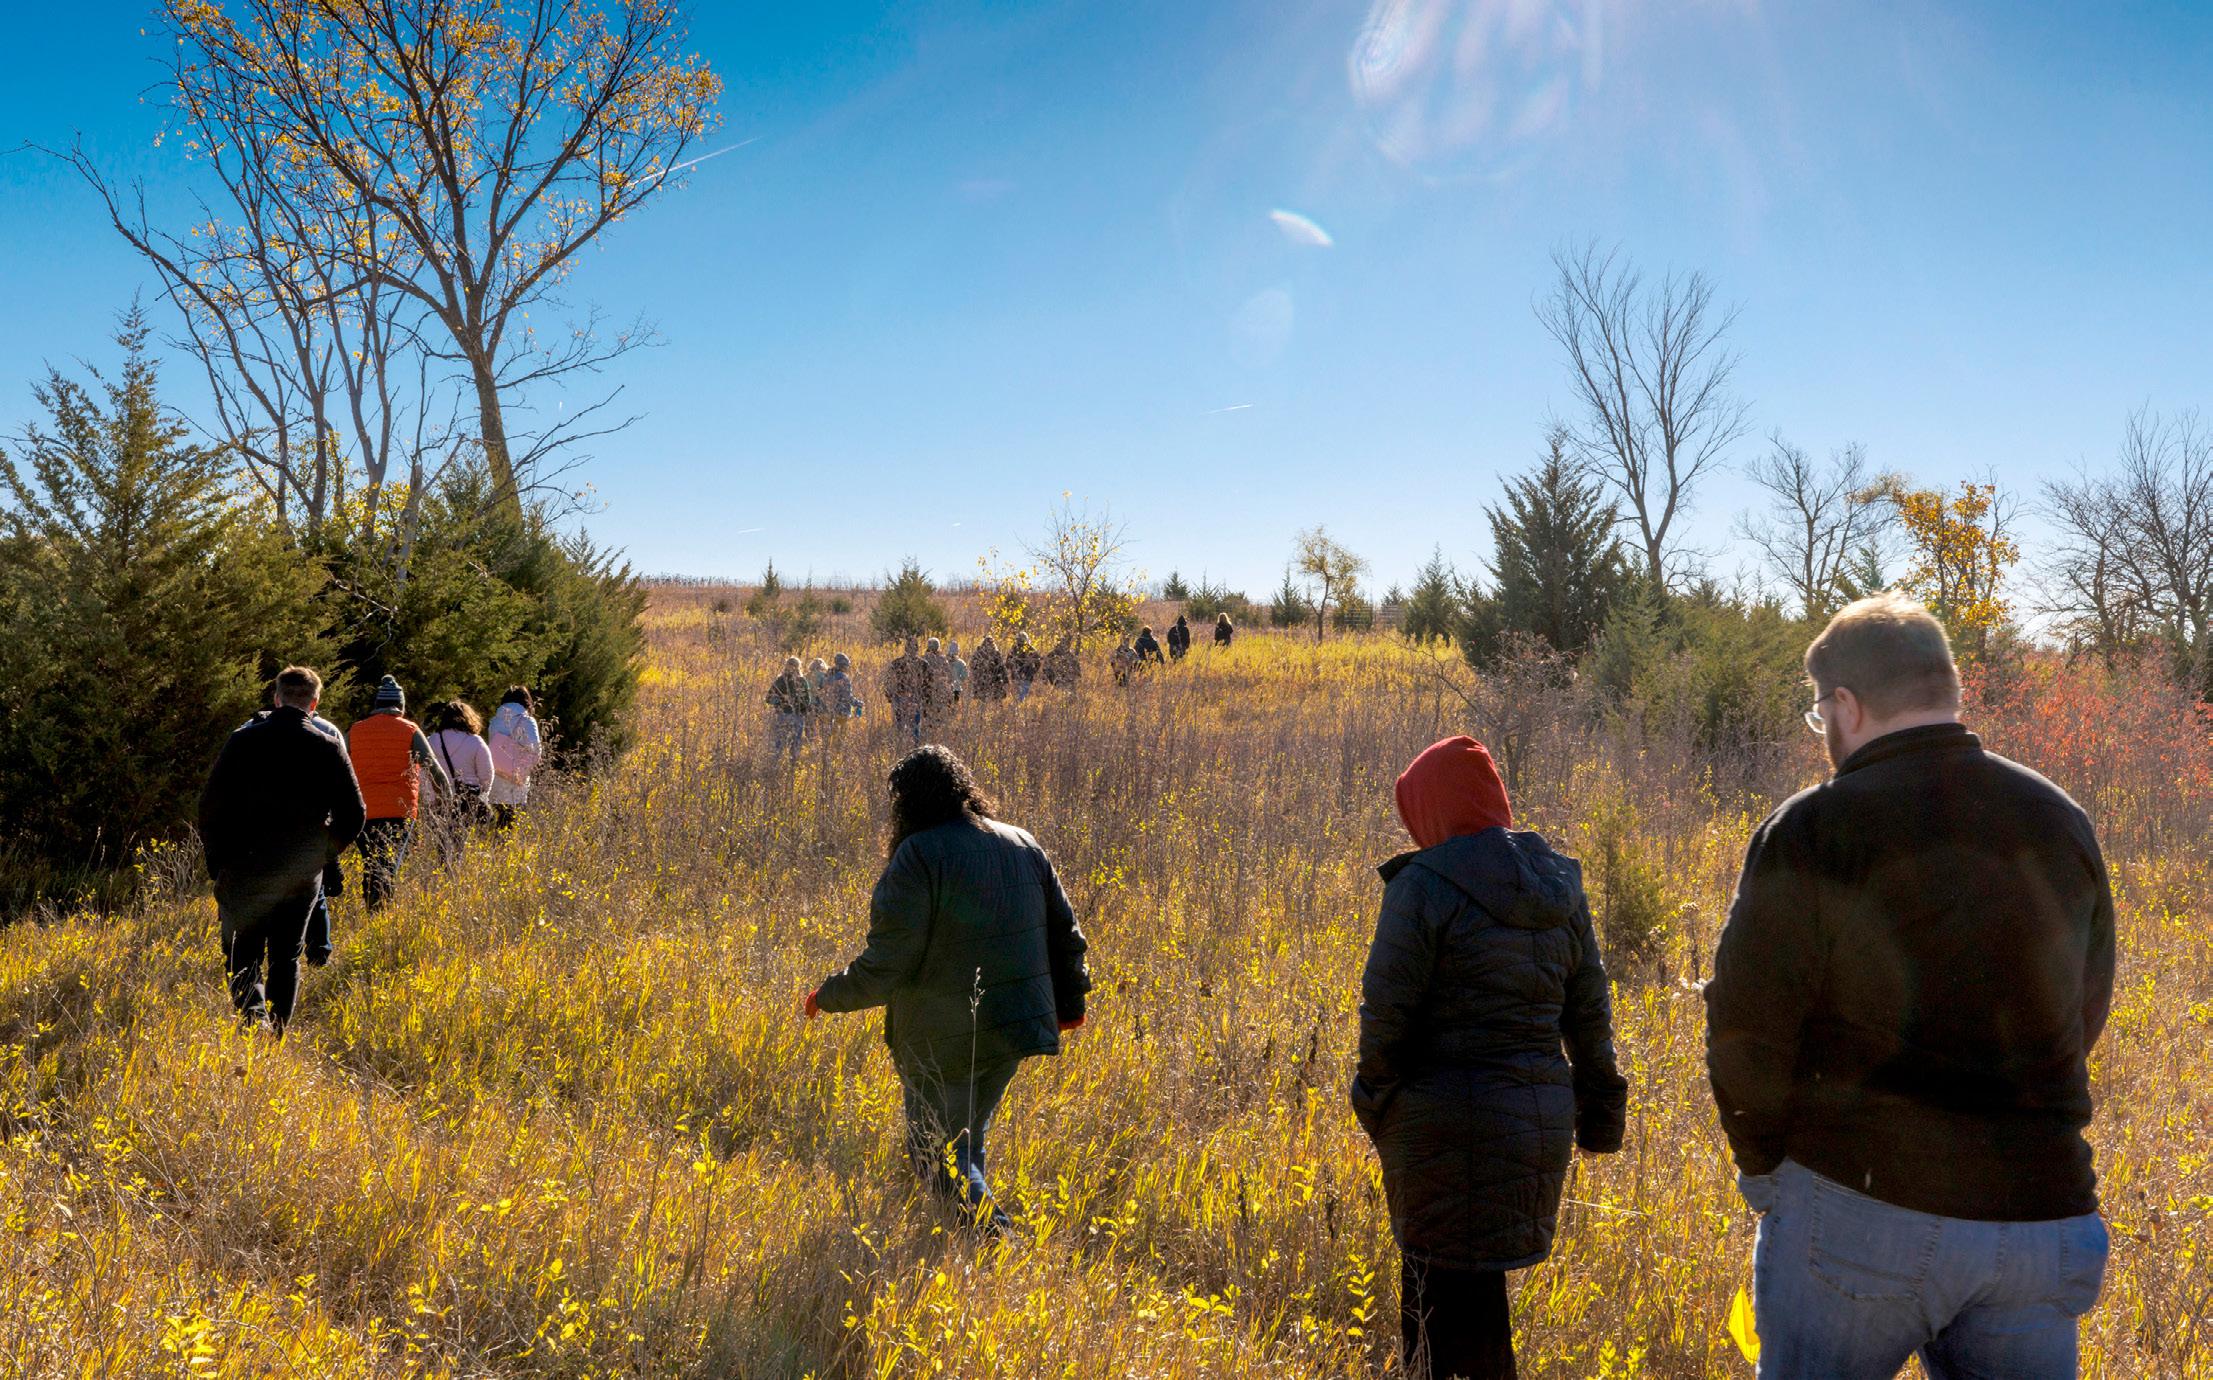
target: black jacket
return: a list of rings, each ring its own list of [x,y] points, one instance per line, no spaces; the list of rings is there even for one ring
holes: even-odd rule
[[[1386,882],[1382,914],[1363,976],[1358,1067],[1350,1092],[1355,1113],[1379,1149],[1394,1234],[1409,1260],[1456,1269],[1513,1269],[1547,1257],[1573,1145],[1604,1153],[1622,1145],[1627,1093],[1613,1050],[1608,984],[1576,862],[1553,851],[1537,834],[1492,829],[1394,859],[1381,869]]]
[[[1159,640],[1149,631],[1140,633],[1134,644],[1134,648],[1141,664],[1148,662],[1159,664],[1165,661]]]
[[[2086,1059],[2109,1011],[2114,977],[2114,917],[2105,866],[2089,819],[2064,792],[2036,773],[1983,750],[1975,736],[1954,723],[1893,733],[1863,747],[1827,782],[1786,801],[1754,834],[1708,988],[1708,1064],[1723,1125],[1741,1169],[1763,1174],[1788,1157],[1828,1178],[1898,1206],[1954,1218],[2045,1221],[2095,1210],[2091,1149],[2081,1133],[2092,1115]]]
[[[1191,635],[1188,624],[1180,617],[1177,622],[1170,627],[1167,633],[1167,643],[1170,654],[1179,659],[1188,652],[1191,642]]]
[[[295,708],[281,707],[253,719],[232,734],[220,754],[200,798],[198,821],[208,875],[219,880],[225,877],[307,881],[336,859],[361,831],[366,811],[343,738],[336,728]]]
[[[885,1038],[901,1071],[963,1078],[974,1065],[1059,1051],[1059,1024],[1083,1018],[1090,982],[1085,962],[1086,942],[1047,855],[1027,832],[996,821],[964,819],[916,833],[901,843],[874,889],[866,951],[820,986],[819,1009],[836,1012],[886,1006]]]

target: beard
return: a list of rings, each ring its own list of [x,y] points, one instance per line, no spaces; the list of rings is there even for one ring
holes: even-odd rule
[[[1849,755],[1845,750],[1839,727],[1833,722],[1829,722],[1824,725],[1823,737],[1826,751],[1833,769],[1840,769]]]

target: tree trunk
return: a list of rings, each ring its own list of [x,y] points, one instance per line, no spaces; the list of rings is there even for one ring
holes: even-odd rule
[[[489,360],[471,355],[470,364],[479,404],[481,442],[493,489],[493,505],[508,517],[519,522],[522,516],[519,487],[509,451],[498,384]]]

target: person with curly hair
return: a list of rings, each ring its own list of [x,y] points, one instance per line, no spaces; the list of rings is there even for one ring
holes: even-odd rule
[[[1089,983],[1085,940],[1050,858],[1028,832],[992,818],[992,806],[961,759],[945,746],[927,745],[905,755],[889,774],[892,833],[889,861],[874,890],[865,952],[803,999],[805,1016],[886,1007],[884,1035],[903,1088],[909,1154],[927,1186],[960,1206],[973,1224],[993,1235],[1010,1225],[987,1184],[985,1137],[1021,1059],[1060,1053],[1063,1035],[1083,1024]]]

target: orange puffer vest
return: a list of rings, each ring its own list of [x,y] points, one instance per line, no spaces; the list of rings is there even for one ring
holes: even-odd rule
[[[411,748],[420,728],[402,714],[378,713],[355,722],[348,731],[349,750],[369,819],[409,819],[418,814],[420,779]]]

